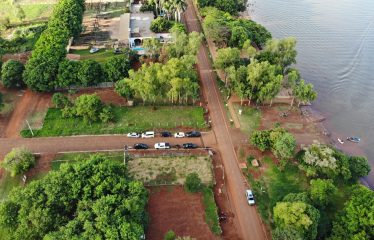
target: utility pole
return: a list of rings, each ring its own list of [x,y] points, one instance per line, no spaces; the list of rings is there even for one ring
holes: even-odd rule
[[[124,145],[124,165],[126,165],[126,161],[128,146],[126,145]]]
[[[34,134],[30,125],[27,119],[26,122],[30,131],[32,135],[33,137],[34,135]]]

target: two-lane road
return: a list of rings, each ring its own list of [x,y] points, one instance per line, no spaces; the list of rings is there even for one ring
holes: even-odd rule
[[[222,157],[227,179],[227,184],[230,200],[233,206],[237,222],[237,228],[243,239],[248,239],[259,240],[266,239],[265,231],[255,207],[250,207],[246,201],[245,194],[246,186],[240,169],[232,140],[225,108],[216,83],[216,75],[212,69],[207,48],[203,43],[198,54],[198,64],[201,81],[205,97],[207,101],[212,121],[212,128],[215,133],[218,147]],[[187,10],[185,15],[188,30],[191,31],[201,32],[201,27],[192,4],[191,0],[189,0]]]

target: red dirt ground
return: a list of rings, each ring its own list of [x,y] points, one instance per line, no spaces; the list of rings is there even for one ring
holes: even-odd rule
[[[146,237],[151,240],[159,240],[163,239],[166,232],[172,230],[179,236],[190,236],[197,239],[218,239],[210,230],[204,219],[204,209],[201,194],[191,194],[184,191],[182,187],[178,186],[179,187],[160,187],[150,188],[150,196],[148,204],[148,210],[150,217],[150,223]]]

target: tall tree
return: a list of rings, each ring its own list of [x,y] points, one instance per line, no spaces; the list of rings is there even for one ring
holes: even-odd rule
[[[300,106],[301,102],[309,102],[314,101],[317,97],[317,92],[313,89],[313,85],[310,83],[306,84],[304,80],[301,80],[300,82],[293,87],[293,93],[295,97],[299,100],[298,106]]]
[[[102,82],[103,78],[103,73],[101,65],[97,62],[93,60],[86,60],[82,61],[81,66],[78,72],[78,78],[80,82],[83,86],[91,86],[96,84]]]
[[[126,77],[128,77],[128,72],[130,68],[130,61],[128,57],[129,56],[123,55],[122,56],[118,56],[112,57],[105,62],[103,66],[103,71],[105,75],[106,80],[104,81],[116,82]]]
[[[310,196],[312,200],[317,206],[324,207],[333,202],[334,198],[339,190],[334,186],[332,179],[312,179],[310,182]]]
[[[161,47],[162,46],[159,40],[160,39],[154,38],[147,38],[149,39],[144,39],[143,44],[144,50],[145,48],[146,54],[151,58],[155,60],[160,53]]]
[[[232,48],[230,47],[226,48],[218,49],[216,58],[214,64],[216,68],[224,71],[225,75],[225,83],[227,87],[227,73],[229,69],[230,66],[238,67],[238,65],[240,61],[240,50],[236,48]]]
[[[78,73],[81,67],[81,62],[76,61],[72,61],[65,59],[59,65],[59,67],[57,77],[57,85],[60,87],[64,88],[68,87],[72,85],[80,85],[80,82],[78,77]]]

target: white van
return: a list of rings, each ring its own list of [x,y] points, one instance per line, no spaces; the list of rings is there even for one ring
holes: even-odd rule
[[[155,136],[155,132],[153,131],[148,131],[143,133],[142,134],[142,138],[154,138]]]

